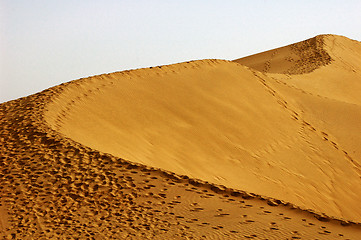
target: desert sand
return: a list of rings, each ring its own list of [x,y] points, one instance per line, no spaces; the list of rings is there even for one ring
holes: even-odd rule
[[[53,87],[33,95],[0,104],[0,182],[0,237],[7,239],[275,239],[361,239],[361,134],[361,42],[335,35],[320,35],[305,41],[232,61],[211,59],[193,61],[170,65],[105,74],[72,81]]]

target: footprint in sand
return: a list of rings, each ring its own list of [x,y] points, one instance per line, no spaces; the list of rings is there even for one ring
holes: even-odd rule
[[[230,215],[231,214],[225,213],[220,213],[213,216],[216,217],[222,217]]]
[[[247,223],[252,223],[256,221],[249,219],[248,219],[244,221]]]

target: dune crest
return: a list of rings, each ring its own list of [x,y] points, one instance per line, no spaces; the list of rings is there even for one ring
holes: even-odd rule
[[[355,89],[360,89],[361,83],[358,79],[361,63],[361,46],[360,42],[341,36],[327,34],[329,35],[320,35],[304,41],[264,52],[239,59],[233,61],[261,72],[268,74],[268,76],[281,80],[291,86],[302,90],[314,95],[319,95],[327,98],[354,104],[361,105],[361,97]]]
[[[319,35],[315,37],[283,47],[234,60],[237,63],[248,66],[258,71],[266,73],[296,74],[300,74],[309,73],[322,66],[329,64],[333,59],[325,49],[325,40],[329,35]]]
[[[334,239],[341,238],[357,239],[360,234],[361,211],[358,205],[361,201],[361,152],[358,134],[361,130],[361,100],[357,90],[361,88],[361,43],[335,35],[322,35],[305,41],[233,61],[209,59],[100,75],[68,82],[28,97],[0,104],[1,144],[0,233],[0,237],[15,238],[76,236],[80,238],[183,239],[189,236],[199,239],[238,239],[242,238],[261,239],[270,237],[299,239],[306,238]]]

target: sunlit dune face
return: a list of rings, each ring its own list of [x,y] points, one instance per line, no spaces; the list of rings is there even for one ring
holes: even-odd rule
[[[76,80],[53,87],[37,94],[0,104],[0,239],[61,239],[65,238],[86,239],[309,239],[358,239],[361,234],[361,148],[361,96],[361,43],[339,36],[324,35],[298,43],[233,61],[205,60],[107,74]]]
[[[342,217],[358,219],[361,213],[353,211],[355,204],[360,200],[358,196],[347,196],[346,192],[352,188],[354,192],[361,192],[358,159],[360,152],[357,146],[356,132],[349,129],[359,128],[358,120],[361,112],[359,107],[342,100],[348,97],[335,89],[335,98],[330,98],[333,89],[317,84],[312,89],[307,87],[313,77],[318,81],[331,81],[326,72],[348,75],[349,71],[342,70],[335,54],[328,49],[330,36],[321,36],[310,40],[235,61],[252,67],[247,68],[237,63],[217,60],[207,60],[98,76],[72,83],[48,107],[47,121],[55,130],[84,145],[132,161],[234,188],[253,192],[292,202],[300,206]],[[262,64],[270,64],[266,74],[257,71]],[[361,81],[352,81],[355,88]]]

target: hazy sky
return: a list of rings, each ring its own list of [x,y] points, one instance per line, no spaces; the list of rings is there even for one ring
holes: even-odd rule
[[[0,0],[0,102],[6,101],[29,95],[58,84],[83,77],[122,70],[161,65],[206,58],[226,59],[230,60],[300,41],[321,34],[327,33],[343,35],[361,41],[361,0],[306,0],[300,1],[272,0],[153,0],[4,0]]]

